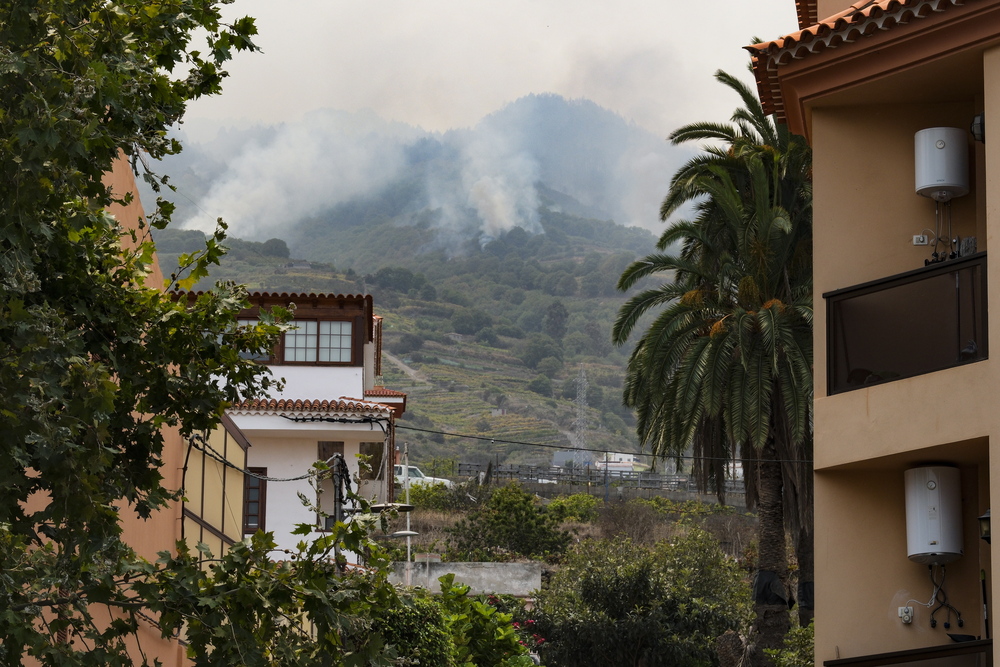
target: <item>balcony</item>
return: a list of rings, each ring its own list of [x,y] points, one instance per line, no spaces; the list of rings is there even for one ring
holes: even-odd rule
[[[827,302],[828,378],[828,395],[836,394],[983,360],[988,357],[986,269],[986,252],[932,265],[905,273],[830,292],[823,295]]]
[[[880,667],[888,665],[895,665],[899,667],[968,667],[987,667],[993,664],[992,655],[992,640],[964,640],[957,643],[934,647],[902,651],[852,658],[829,660],[823,662],[824,667]]]

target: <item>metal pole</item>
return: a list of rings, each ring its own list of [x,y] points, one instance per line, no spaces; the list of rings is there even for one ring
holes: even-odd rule
[[[403,442],[404,472],[404,484],[405,504],[410,505],[410,490],[408,482],[409,473],[408,456],[408,443]],[[407,534],[406,539],[406,559],[405,580],[407,588],[412,585],[411,536]],[[411,512],[406,512],[406,527],[407,533],[411,532],[410,519]]]
[[[605,476],[605,493],[604,500],[606,504],[609,499],[609,475],[608,471],[609,463],[609,452],[605,451]]]

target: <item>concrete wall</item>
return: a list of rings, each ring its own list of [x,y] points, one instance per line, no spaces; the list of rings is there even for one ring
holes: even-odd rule
[[[533,592],[541,587],[541,563],[504,563],[472,562],[456,563],[424,562],[412,564],[410,585],[424,588],[436,593],[440,591],[439,578],[450,573],[454,573],[456,582],[470,586],[470,593],[475,594],[486,593],[507,594],[522,597],[529,597]],[[389,578],[390,582],[399,585],[406,585],[406,562],[398,562],[393,564],[393,570]]]

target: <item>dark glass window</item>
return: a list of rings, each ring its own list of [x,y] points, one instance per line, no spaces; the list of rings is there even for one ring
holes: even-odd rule
[[[320,441],[318,444],[318,454],[317,458],[322,461],[327,462],[336,454],[344,455],[344,442],[338,441]]]
[[[252,534],[259,530],[265,530],[266,488],[266,480],[259,477],[267,477],[267,468],[252,467],[247,469],[252,474],[244,476],[244,510],[243,514],[244,534]]]
[[[985,359],[988,351],[986,281],[986,258],[984,253],[967,258],[937,264],[903,274],[826,294],[828,313],[828,392],[833,394],[918,375]]]

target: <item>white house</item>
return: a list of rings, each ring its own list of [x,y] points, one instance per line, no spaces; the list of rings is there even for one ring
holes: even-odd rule
[[[263,309],[294,304],[294,328],[284,334],[268,359],[262,359],[278,378],[284,378],[284,389],[231,406],[227,413],[249,442],[243,506],[244,532],[248,534],[260,529],[273,532],[279,549],[291,549],[301,539],[291,533],[298,524],[311,523],[323,530],[334,513],[336,491],[331,476],[321,479],[318,495],[307,475],[318,460],[333,463],[337,454],[344,456],[352,481],[361,478],[360,493],[381,502],[391,502],[393,493],[391,456],[394,446],[394,419],[405,411],[406,394],[375,385],[381,371],[381,318],[374,315],[371,295],[337,295],[253,293],[251,297],[252,307],[240,313],[240,321],[253,322]],[[359,465],[359,455],[367,456],[371,469],[363,472]],[[300,493],[316,504],[312,509],[302,504]]]

